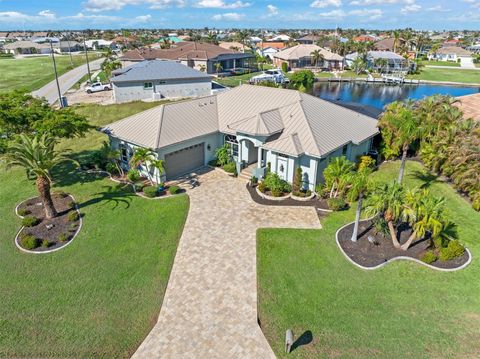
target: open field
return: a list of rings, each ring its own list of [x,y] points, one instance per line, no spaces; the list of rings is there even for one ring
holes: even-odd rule
[[[438,272],[411,262],[395,262],[375,271],[364,271],[354,266],[343,257],[335,242],[335,232],[342,225],[353,220],[354,210],[330,214],[322,223],[325,227],[321,230],[295,230],[265,229],[258,232],[257,249],[259,300],[259,317],[263,331],[278,357],[287,357],[284,351],[285,330],[291,327],[297,339],[304,332],[306,340],[311,335],[312,339],[310,344],[298,347],[288,358],[475,358],[480,352],[480,275],[478,228],[480,228],[480,215],[448,185],[437,181],[432,176],[426,176],[422,164],[408,161],[406,183],[410,186],[426,185],[434,194],[444,196],[448,203],[448,211],[452,219],[458,225],[459,239],[472,251],[473,261],[466,269],[453,273]],[[385,164],[374,175],[378,181],[391,181],[397,176],[399,162]]]
[[[25,89],[31,91],[38,89],[54,79],[54,73],[52,60],[50,56],[34,57],[18,59],[0,59],[1,74],[0,77],[0,92],[4,92],[16,89]],[[60,75],[72,69],[69,55],[56,55],[56,59],[58,74]],[[74,67],[84,64],[86,60],[84,55],[72,55]],[[99,54],[89,53],[89,59],[93,60],[101,56]]]
[[[16,169],[6,172],[2,164],[0,171],[0,250],[2,257],[0,264],[0,291],[2,298],[0,329],[0,357],[97,358],[127,358],[134,352],[156,321],[189,205],[188,197],[184,196],[158,201],[147,201],[105,179],[72,171],[72,166],[61,166],[54,172],[63,173],[64,177],[57,176],[56,189],[62,189],[74,195],[84,216],[83,228],[72,244],[56,253],[37,255],[21,253],[15,246],[13,239],[21,221],[14,213],[15,204],[37,194],[31,181],[26,180],[24,171]],[[77,111],[86,114],[94,125],[100,126],[158,104],[132,103],[125,105],[100,106],[92,105],[79,107]],[[101,143],[105,135],[92,131],[87,137],[62,142],[58,149],[70,148],[80,160]]]

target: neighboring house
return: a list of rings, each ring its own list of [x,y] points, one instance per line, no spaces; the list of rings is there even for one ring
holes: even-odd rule
[[[443,42],[442,47],[451,47],[449,46],[459,47],[461,43],[461,41],[457,39],[452,39]]]
[[[61,54],[64,53],[74,52],[78,52],[84,50],[84,48],[83,44],[81,44],[75,41],[61,41],[53,44],[54,51]]]
[[[472,52],[456,46],[450,46],[446,47],[439,48],[435,53],[429,53],[428,56],[429,60],[448,61],[452,61],[454,62],[467,60],[472,60]]]
[[[285,34],[280,34],[271,38],[269,41],[276,42],[289,42],[291,39],[291,37]]]
[[[99,49],[104,49],[109,48],[114,49],[116,48],[116,44],[112,41],[110,41],[102,39],[92,39],[90,40],[86,40],[85,43],[86,47],[87,45],[87,49],[91,49],[95,51]]]
[[[220,63],[221,67],[220,73],[229,70],[239,68],[255,68],[255,58],[254,54],[240,52],[229,49],[225,49],[213,44],[198,42],[181,42],[168,49],[151,49],[147,48],[131,50],[124,53],[121,59],[124,67],[140,61],[158,59],[178,61],[189,67],[199,70],[205,69],[207,73],[212,74],[217,72],[215,64]]]
[[[281,69],[282,63],[287,63],[289,68],[291,69],[317,66],[312,59],[312,52],[319,50],[324,60],[318,63],[318,67],[333,70],[342,70],[344,66],[344,59],[342,56],[338,55],[316,45],[304,45],[300,44],[286,49],[273,55],[273,65]]]
[[[358,42],[374,42],[378,40],[380,40],[376,37],[371,35],[362,35],[353,38],[353,41]]]
[[[375,46],[375,50],[380,51],[391,51],[393,52],[395,48],[395,39],[391,37],[376,42],[374,45]],[[399,38],[397,45],[397,47],[400,46],[401,42],[400,43],[401,40]]]
[[[267,167],[283,179],[292,183],[296,167],[301,167],[304,174],[304,181],[312,189],[323,180],[323,172],[332,158],[344,156],[353,161],[370,150],[373,138],[379,133],[376,119],[359,113],[313,96],[292,90],[249,85],[243,85],[212,96],[186,101],[162,105],[111,124],[101,130],[109,135],[112,148],[120,150],[123,164],[126,170],[135,147],[152,148],[157,154],[157,158],[165,160],[166,174],[160,179],[157,173],[151,173],[157,181],[174,179],[207,164],[215,157],[215,150],[225,144],[229,146],[238,171],[247,166],[253,166],[253,174],[258,178],[264,178]]]
[[[30,41],[17,41],[15,42],[9,43],[4,46],[4,53],[10,53],[16,55],[41,54],[51,54],[51,49],[49,44],[40,44]]]
[[[312,34],[309,34],[295,40],[300,44],[316,44],[321,38],[320,36]]]
[[[5,43],[7,40],[8,33],[6,32],[0,32],[0,43]]]
[[[407,60],[402,56],[390,51],[369,51],[366,56],[367,68],[372,69],[380,70],[385,73],[391,72],[404,71],[409,71],[409,64]],[[353,62],[359,55],[357,52],[345,55],[345,61],[347,66],[351,67]],[[381,59],[383,63],[379,64]]]
[[[271,47],[267,47],[262,49],[258,48],[256,51],[259,55],[263,57],[268,58],[272,61],[274,56],[279,50],[275,48]]]
[[[251,49],[247,46],[246,46],[239,42],[220,42],[218,46],[225,49],[229,49],[231,50],[243,52],[248,51]]]
[[[117,103],[141,100],[158,100],[164,98],[180,98],[206,96],[210,95],[212,90],[211,76],[186,66],[174,61],[156,60],[147,60],[142,62],[131,65],[129,67],[114,71],[111,80],[113,87],[114,98]]]
[[[51,43],[56,43],[60,42],[60,39],[57,37],[37,37],[35,38],[31,38],[30,40],[36,43],[42,44],[44,43],[48,43],[53,42]]]

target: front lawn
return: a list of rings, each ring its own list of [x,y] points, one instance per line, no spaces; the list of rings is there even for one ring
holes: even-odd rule
[[[0,85],[0,92],[7,92],[16,89],[25,89],[29,91],[37,90],[54,79],[54,73],[52,60],[51,56],[40,56],[18,59],[12,59],[8,58],[0,59],[0,67],[2,71]],[[54,58],[56,59],[57,69],[59,76],[72,69],[69,55],[58,55]],[[84,55],[76,55],[72,56],[74,68],[83,64],[87,61]],[[89,53],[89,60],[92,61],[101,56],[96,53]]]
[[[451,61],[437,61],[433,60],[431,61],[425,60],[427,61],[420,61],[421,64],[427,66],[444,66],[455,67],[459,67],[461,66],[460,63]]]
[[[409,262],[395,262],[375,271],[364,271],[349,263],[335,244],[335,232],[342,225],[353,220],[354,214],[353,210],[331,214],[322,223],[324,228],[320,230],[295,230],[265,229],[258,232],[257,248],[259,299],[259,315],[262,329],[278,357],[311,358],[315,357],[368,358],[429,358],[452,357],[459,358],[476,357],[480,351],[480,276],[478,229],[480,225],[480,215],[447,184],[439,182],[433,177],[426,175],[421,164],[408,161],[405,182],[408,186],[424,185],[430,188],[432,194],[444,196],[448,203],[449,214],[458,227],[460,241],[469,248],[473,256],[473,261],[466,269],[453,273],[443,273]],[[304,333],[308,342],[310,332],[313,339],[309,345],[297,347],[288,357],[284,351],[285,330],[289,328],[293,329],[296,339]],[[380,170],[373,175],[380,181],[390,181],[397,177],[399,162],[383,164]]]
[[[468,83],[480,83],[480,70],[465,70],[453,69],[431,68],[420,68],[420,74],[407,76],[407,78],[418,79],[422,80],[435,81],[453,82]]]
[[[0,274],[0,291],[2,298],[0,313],[0,357],[111,358],[128,358],[135,351],[156,322],[189,205],[188,197],[184,196],[156,201],[145,200],[118,186],[109,180],[72,171],[71,167],[61,167],[55,172],[66,174],[63,178],[58,177],[56,189],[61,189],[74,195],[84,216],[82,228],[77,238],[68,246],[55,253],[40,255],[22,253],[15,246],[13,239],[21,221],[14,213],[15,205],[28,197],[37,195],[32,182],[26,180],[23,170],[7,171],[0,165]],[[87,114],[93,125],[100,126],[159,104],[133,103],[131,104],[106,106],[86,105],[79,107],[77,111]],[[105,139],[104,135],[93,131],[86,138],[64,141],[58,149],[70,148],[80,160]]]

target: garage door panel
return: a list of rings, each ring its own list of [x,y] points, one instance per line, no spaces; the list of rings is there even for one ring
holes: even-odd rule
[[[202,144],[193,145],[171,153],[165,155],[165,163],[166,169],[167,179],[171,179],[179,176],[189,172],[194,169],[198,168],[204,165],[204,143],[200,143]]]

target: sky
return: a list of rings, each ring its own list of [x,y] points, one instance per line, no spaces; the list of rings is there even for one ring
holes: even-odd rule
[[[0,30],[9,30],[84,29],[88,28],[109,29],[132,28],[282,28],[347,28],[388,29],[409,27],[422,30],[461,30],[465,29],[480,30],[480,0],[443,0],[439,1],[421,0],[225,0],[0,0]]]

